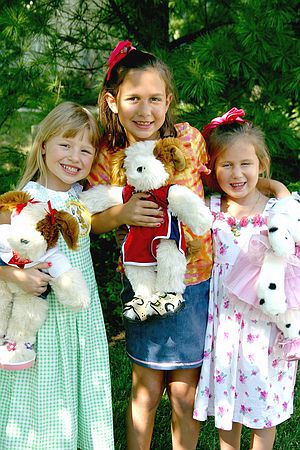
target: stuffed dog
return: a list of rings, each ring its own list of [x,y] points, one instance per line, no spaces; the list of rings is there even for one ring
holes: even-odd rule
[[[291,196],[279,200],[271,207],[267,221],[268,230],[258,235],[253,235],[247,249],[242,250],[233,268],[224,281],[224,286],[238,299],[251,305],[250,309],[246,307],[247,314],[251,317],[275,323],[282,334],[280,340],[286,359],[300,359],[300,202],[300,197],[296,193]]]
[[[128,201],[134,193],[139,192],[147,193],[149,200],[157,203],[162,208],[164,222],[159,228],[131,226],[122,246],[122,256],[125,273],[131,283],[135,296],[132,301],[125,304],[123,312],[126,319],[133,321],[144,321],[150,317],[157,318],[174,313],[182,308],[184,304],[182,294],[185,288],[184,277],[186,269],[185,242],[182,223],[191,229],[194,234],[201,235],[208,231],[212,224],[212,215],[199,196],[185,186],[174,184],[168,184],[176,172],[182,172],[188,167],[189,161],[184,148],[178,139],[172,138],[167,138],[157,141],[145,141],[136,143],[124,150],[117,152],[112,164],[112,181],[120,185],[99,185],[83,193],[80,197],[92,214]]]
[[[270,250],[266,252],[260,273],[257,288],[257,294],[260,306],[264,313],[271,315],[283,314],[288,309],[288,303],[286,299],[286,287],[285,285],[286,271],[289,260],[293,259],[294,255],[298,252],[300,244],[300,203],[291,196],[277,201],[270,210],[267,223],[268,229],[268,237],[270,246]],[[289,305],[294,308],[300,305]],[[298,291],[300,287],[298,279]]]
[[[89,305],[90,298],[88,289],[80,270],[76,268],[72,268],[68,259],[63,253],[58,250],[57,243],[60,232],[71,250],[76,250],[79,231],[78,223],[72,215],[64,211],[58,211],[52,208],[50,202],[46,203],[32,200],[28,193],[20,191],[12,191],[0,196],[0,214],[6,218],[10,217],[10,224],[0,224],[0,259],[1,265],[12,265],[21,269],[29,267],[41,262],[49,262],[48,272],[52,277],[50,284],[58,301],[63,305],[75,311],[79,311]],[[45,321],[48,309],[48,304],[45,298],[32,295],[24,291],[15,283],[0,281],[0,337],[1,341],[0,352],[0,368],[10,370],[19,370],[30,367],[34,364],[36,356],[33,346],[36,338],[36,334]]]

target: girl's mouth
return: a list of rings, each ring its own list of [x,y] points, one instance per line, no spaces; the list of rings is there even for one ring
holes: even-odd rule
[[[238,183],[230,183],[230,186],[234,189],[242,189],[246,184],[246,182],[240,182]]]
[[[135,121],[135,124],[139,127],[143,128],[147,128],[152,125],[152,122],[148,121],[147,122],[145,121]]]
[[[65,165],[66,164],[61,164],[61,166],[64,170],[66,172],[70,174],[77,174],[79,171],[79,169],[73,166]]]

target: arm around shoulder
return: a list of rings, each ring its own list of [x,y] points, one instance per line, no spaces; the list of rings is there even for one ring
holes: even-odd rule
[[[276,180],[264,178],[259,178],[257,188],[264,194],[268,196],[272,196],[280,199],[291,195],[290,191],[287,188],[284,184]]]

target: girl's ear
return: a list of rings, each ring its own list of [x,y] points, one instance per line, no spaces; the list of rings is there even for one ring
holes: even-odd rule
[[[115,98],[114,97],[111,93],[106,93],[104,97],[111,111],[116,114],[118,113],[118,110]]]
[[[173,95],[171,94],[169,94],[166,99],[166,105],[167,109],[168,109],[172,101],[173,97]]]

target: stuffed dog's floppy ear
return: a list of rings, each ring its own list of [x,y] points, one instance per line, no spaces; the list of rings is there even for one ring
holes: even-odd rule
[[[3,211],[11,211],[18,205],[28,203],[28,202],[31,198],[31,197],[27,192],[19,191],[10,191],[1,195],[0,196],[0,210]]]
[[[120,186],[124,186],[125,185],[127,180],[125,171],[124,166],[124,161],[126,156],[125,151],[126,150],[119,150],[112,156],[111,163],[111,177],[112,185]]]
[[[70,214],[64,211],[59,211],[56,215],[55,220],[62,235],[69,249],[73,250],[77,249],[78,240],[79,236],[79,226],[77,220]]]
[[[73,250],[77,249],[78,238],[79,234],[79,226],[77,221],[72,215],[67,212],[63,211],[56,211],[55,214],[54,224],[52,217],[48,215],[37,223],[36,228],[44,237],[44,238],[48,244],[47,249],[55,247],[57,243],[59,236],[60,231],[69,249]]]
[[[188,164],[188,158],[186,154],[185,150],[180,140],[176,138],[169,137],[158,140],[155,146],[153,153],[155,157],[163,163],[168,173],[173,173],[174,169],[179,172],[185,170]]]
[[[10,224],[12,211],[19,205],[26,204],[31,199],[30,195],[26,192],[20,191],[10,191],[1,195],[0,196],[0,224]]]

